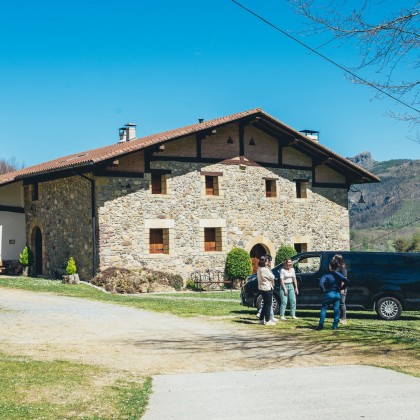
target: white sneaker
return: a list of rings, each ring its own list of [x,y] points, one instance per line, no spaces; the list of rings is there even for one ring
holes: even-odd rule
[[[271,320],[267,322],[264,324],[270,326],[277,324]]]
[[[256,315],[257,318],[260,318],[260,313],[259,311]]]
[[[344,325],[348,323],[347,322],[346,319],[342,319],[341,318],[340,323]]]
[[[265,325],[266,324],[265,320],[260,320],[259,323],[261,325]]]
[[[287,318],[283,316],[279,319],[283,321],[287,321]]]
[[[292,317],[293,320],[297,320],[299,318],[295,316]]]
[[[276,323],[279,321],[275,318],[271,318],[270,321]]]

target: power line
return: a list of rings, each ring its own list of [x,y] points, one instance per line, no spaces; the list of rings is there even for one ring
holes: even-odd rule
[[[420,218],[417,219],[409,223],[394,230],[378,237],[368,241],[368,243],[372,243],[384,237],[389,236],[389,235],[402,229],[417,222],[418,221],[420,221]],[[364,245],[362,244],[360,245],[355,247],[352,249],[357,249],[362,247]]]
[[[262,21],[289,38],[298,43],[332,64],[337,67],[359,80],[365,84],[375,89],[381,93],[389,97],[403,105],[419,113],[420,113],[420,110],[419,110],[388,93],[372,83],[368,81],[357,75],[348,69],[329,58],[306,44],[299,40],[280,28],[235,0],[231,0],[235,4],[246,11]]]

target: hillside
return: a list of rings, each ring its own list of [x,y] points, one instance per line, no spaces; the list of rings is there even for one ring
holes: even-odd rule
[[[370,171],[381,179],[381,183],[354,186],[362,191],[366,204],[357,204],[361,194],[349,192],[350,206],[350,224],[352,232],[352,248],[387,250],[394,250],[391,242],[402,237],[409,242],[415,233],[420,231],[420,160],[410,160],[406,159],[375,162],[369,152],[364,152],[354,157],[348,159]],[[376,241],[371,240],[383,235],[383,239]],[[414,220],[418,221],[412,224]]]

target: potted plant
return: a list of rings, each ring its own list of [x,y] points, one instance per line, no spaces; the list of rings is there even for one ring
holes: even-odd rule
[[[24,250],[20,253],[19,260],[20,264],[21,264],[23,269],[23,273],[22,274],[27,277],[29,274],[29,268],[33,266],[34,260],[34,256],[32,251],[29,246],[25,246]]]
[[[80,281],[78,276],[77,271],[76,265],[73,257],[70,257],[67,263],[66,270],[66,275],[63,276],[63,283],[74,284],[79,284]]]

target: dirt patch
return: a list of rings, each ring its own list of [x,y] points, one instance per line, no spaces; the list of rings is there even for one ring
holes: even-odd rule
[[[253,369],[287,366],[313,366],[343,364],[369,363],[362,350],[335,343],[316,343],[305,341],[286,333],[264,329],[194,318],[189,319],[88,300],[0,288],[0,317],[1,333],[0,350],[10,354],[26,355],[43,360],[67,360],[98,365],[143,375]]]

